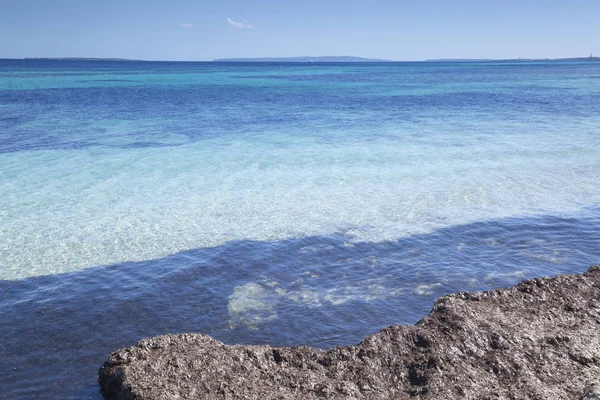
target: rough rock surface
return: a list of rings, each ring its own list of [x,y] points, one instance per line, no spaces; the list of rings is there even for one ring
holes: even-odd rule
[[[523,282],[511,288],[472,293],[463,292],[441,297],[435,302],[432,312],[414,326],[392,326],[366,338],[358,345],[323,350],[306,347],[278,348],[267,346],[228,346],[203,334],[166,335],[140,341],[136,346],[114,352],[100,370],[99,382],[105,399],[318,399],[406,399],[414,397],[427,399],[600,399],[600,265],[581,275],[561,275],[554,278],[538,278]]]

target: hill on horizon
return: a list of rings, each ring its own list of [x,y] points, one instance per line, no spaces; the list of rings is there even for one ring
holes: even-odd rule
[[[214,62],[388,62],[392,60],[379,59],[375,59],[351,56],[328,56],[310,57],[304,56],[306,57],[271,57],[249,58],[233,58],[215,59]]]

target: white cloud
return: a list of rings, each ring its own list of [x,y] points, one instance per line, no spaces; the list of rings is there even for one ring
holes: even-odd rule
[[[190,28],[194,27],[194,24],[188,23],[187,23],[180,24],[180,27],[185,28]]]
[[[249,28],[255,28],[255,26],[249,24],[245,21],[239,22],[235,21],[228,17],[227,16],[227,21],[231,27],[240,29]]]

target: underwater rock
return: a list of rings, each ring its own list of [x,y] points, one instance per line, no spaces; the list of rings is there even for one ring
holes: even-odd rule
[[[430,314],[413,326],[394,325],[367,337],[357,345],[322,350],[308,347],[280,348],[269,346],[228,346],[204,334],[166,335],[142,340],[135,346],[114,352],[99,370],[99,382],[106,400],[207,399],[407,399],[413,397],[424,399],[597,399],[600,388],[600,265],[583,274],[562,275],[552,278],[537,278],[523,282],[513,287],[482,292],[462,292],[437,298]]]

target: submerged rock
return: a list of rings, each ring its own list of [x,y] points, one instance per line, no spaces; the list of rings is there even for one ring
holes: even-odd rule
[[[600,399],[600,265],[583,274],[561,275],[554,278],[536,278],[506,289],[443,296],[436,301],[430,314],[413,326],[392,326],[366,338],[357,345],[324,350],[306,347],[280,348],[269,346],[228,346],[204,334],[167,335],[142,340],[135,346],[114,352],[99,371],[99,384],[106,400],[205,399],[405,399],[415,397],[426,399]]]

